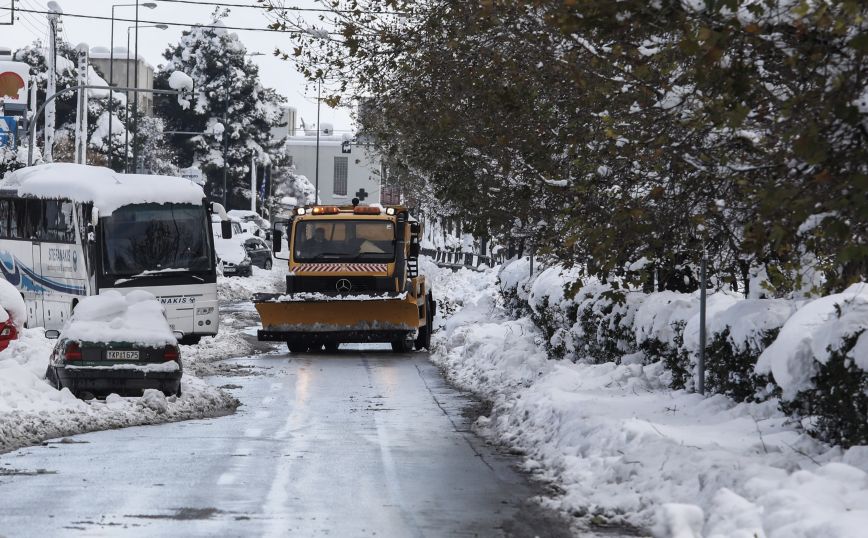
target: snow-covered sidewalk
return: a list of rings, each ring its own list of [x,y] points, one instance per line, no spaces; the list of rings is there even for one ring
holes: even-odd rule
[[[542,346],[544,337],[528,318],[509,320],[497,291],[495,271],[484,273],[429,271],[458,312],[442,312],[432,360],[445,369],[452,381],[494,403],[492,416],[478,419],[480,431],[526,453],[526,467],[563,488],[563,496],[545,501],[576,516],[624,522],[653,531],[656,536],[722,538],[863,537],[868,526],[868,447],[860,446],[844,451],[824,445],[797,430],[778,409],[775,401],[737,404],[722,395],[707,397],[665,387],[662,364],[610,363],[595,365],[549,360]]]

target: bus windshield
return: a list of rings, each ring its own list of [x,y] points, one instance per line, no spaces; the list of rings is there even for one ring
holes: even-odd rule
[[[326,262],[371,261],[386,262],[394,260],[396,236],[394,222],[383,220],[366,220],[356,219],[336,220],[322,220],[300,221],[296,223],[293,251],[295,261],[321,261]]]
[[[208,236],[211,232],[203,207],[186,204],[134,204],[120,208],[107,217],[101,218],[103,246],[103,268],[106,275],[126,276],[177,271],[209,271],[213,265]]]

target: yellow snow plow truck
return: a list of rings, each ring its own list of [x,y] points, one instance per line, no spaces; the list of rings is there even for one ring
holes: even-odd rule
[[[276,228],[272,237],[275,257],[289,261],[285,294],[255,294],[253,299],[263,324],[257,335],[260,341],[286,341],[291,352],[334,350],[342,343],[375,342],[390,343],[396,353],[429,348],[435,304],[425,278],[418,272],[421,226],[403,206],[386,207],[356,205],[352,206],[315,206],[296,209],[286,228],[286,242],[290,256],[280,257],[283,234]]]

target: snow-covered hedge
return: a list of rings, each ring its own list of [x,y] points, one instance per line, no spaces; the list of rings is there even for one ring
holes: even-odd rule
[[[825,440],[847,446],[868,443],[868,320],[868,285],[860,282],[844,292],[812,301],[775,299],[746,299],[730,290],[710,293],[707,300],[706,391],[725,395],[737,401],[763,401],[779,397],[783,410],[802,419],[807,430]],[[506,307],[515,317],[526,315],[540,328],[545,338],[543,344],[550,357],[586,363],[663,363],[662,381],[675,389],[695,387],[699,348],[699,293],[662,292],[644,293],[617,283],[604,283],[592,278],[583,278],[575,268],[547,267],[531,275],[526,257],[507,264],[499,273],[500,290]]]

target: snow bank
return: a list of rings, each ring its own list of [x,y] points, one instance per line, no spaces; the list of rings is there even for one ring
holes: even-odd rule
[[[42,198],[63,198],[83,202],[93,202],[102,216],[106,216],[123,206],[133,203],[172,203],[201,205],[204,197],[203,189],[192,182],[178,177],[151,175],[121,174],[107,168],[69,163],[54,163],[23,168],[7,174],[0,184],[0,189],[17,189],[18,195]]]
[[[777,407],[777,402],[737,403],[719,394],[708,397],[666,387],[661,362],[585,364],[551,360],[539,345],[545,338],[529,318],[507,319],[502,300],[494,291],[465,282],[454,284],[466,293],[463,303],[436,334],[432,361],[443,368],[451,380],[493,402],[493,413],[476,421],[478,430],[526,454],[525,467],[559,486],[563,494],[546,502],[554,507],[595,520],[623,521],[655,532],[659,537],[779,537],[854,538],[863,536],[868,524],[868,453],[866,447],[830,448],[802,433]],[[692,320],[691,300],[680,295],[660,296],[637,317],[643,335],[666,333],[664,320]],[[724,296],[719,298],[720,313],[708,322],[730,327],[738,313]],[[787,315],[781,306],[751,304],[741,312],[774,311],[779,320]],[[734,329],[740,335],[754,334],[760,324],[748,321]],[[502,271],[512,282],[519,281],[518,272]]]
[[[187,373],[182,378],[182,397],[166,397],[161,394],[137,398],[125,398],[113,395],[103,401],[84,401],[76,399],[68,389],[56,390],[45,381],[44,377],[53,343],[45,338],[42,329],[24,329],[18,341],[13,341],[5,351],[0,352],[0,453],[48,439],[91,431],[215,416],[231,412],[240,404],[234,397]]]
[[[82,342],[125,342],[155,347],[178,344],[165,316],[164,309],[155,296],[145,290],[135,290],[125,295],[113,290],[109,290],[97,295],[84,298],[76,307],[73,315],[63,328],[61,337]]]
[[[865,317],[868,300],[868,283],[852,284],[845,292],[820,298],[809,302],[800,308],[787,320],[775,341],[762,353],[756,366],[757,373],[762,374],[772,373],[777,384],[782,387],[784,399],[791,399],[800,391],[811,387],[810,380],[828,355],[828,348],[838,349],[844,336],[857,333],[860,327],[864,330],[868,324]],[[864,371],[868,359],[855,357]],[[838,312],[844,314],[839,319]]]

